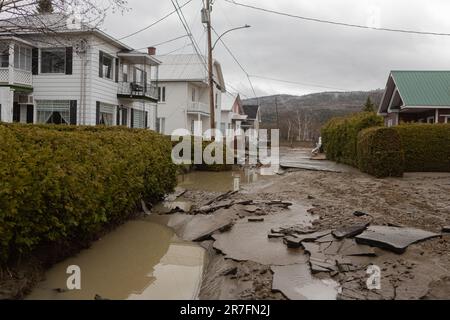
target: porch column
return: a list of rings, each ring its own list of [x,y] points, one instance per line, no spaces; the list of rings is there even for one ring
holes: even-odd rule
[[[435,123],[439,123],[439,109],[435,109]]]
[[[15,43],[11,42],[9,44],[9,64],[8,69],[9,79],[9,85],[13,85],[14,83],[14,44]]]

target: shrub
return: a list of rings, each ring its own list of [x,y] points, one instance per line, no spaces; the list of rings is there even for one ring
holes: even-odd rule
[[[13,125],[2,125],[0,127],[0,263],[16,255],[29,252],[42,244],[70,241],[88,241],[108,225],[120,223],[129,217],[135,210],[141,199],[147,202],[159,201],[165,194],[173,189],[176,183],[176,169],[170,158],[171,148],[170,142],[160,135],[146,130],[136,130],[120,128]]]
[[[377,126],[381,126],[384,123],[382,117],[378,116],[374,113],[370,112],[361,112],[344,117],[334,118],[329,121],[322,129],[322,138],[324,149],[328,159],[358,167],[357,154],[357,141],[359,132],[364,129]]]
[[[395,127],[401,138],[405,156],[405,171],[412,172],[450,172],[450,124],[406,124]]]
[[[403,176],[404,166],[404,156],[400,136],[394,128],[376,127],[362,130],[358,135],[357,152],[358,166],[360,170],[376,177],[399,177]]]

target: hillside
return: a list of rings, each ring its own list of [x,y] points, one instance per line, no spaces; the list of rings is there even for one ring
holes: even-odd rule
[[[278,106],[278,120],[282,138],[288,140],[303,140],[305,141],[316,140],[320,134],[320,127],[332,117],[345,115],[351,113],[360,111],[368,96],[370,96],[375,106],[379,106],[384,90],[374,90],[366,92],[361,91],[353,92],[325,92],[306,95],[302,96],[284,95],[278,95],[262,97],[258,98],[261,107],[262,123],[263,128],[277,128],[277,104]],[[258,104],[257,98],[249,99],[243,101],[244,104]]]

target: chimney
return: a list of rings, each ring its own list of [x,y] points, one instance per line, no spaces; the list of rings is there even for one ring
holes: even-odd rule
[[[148,55],[155,55],[156,53],[156,48],[154,47],[148,47]]]

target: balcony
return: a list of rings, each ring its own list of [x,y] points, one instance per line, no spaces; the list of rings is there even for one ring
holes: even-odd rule
[[[27,71],[15,68],[0,68],[0,85],[6,85],[22,87],[28,88],[32,89],[32,75],[31,71]]]
[[[207,104],[199,102],[189,102],[188,105],[187,112],[190,113],[197,113],[210,114],[210,108]]]
[[[119,82],[118,89],[118,98],[140,99],[144,99],[151,100],[156,102],[158,99],[158,89],[156,85],[152,83],[145,84],[137,82]]]

